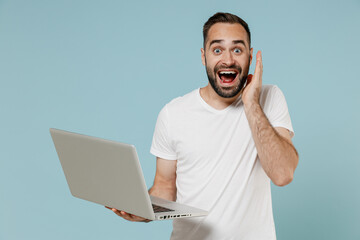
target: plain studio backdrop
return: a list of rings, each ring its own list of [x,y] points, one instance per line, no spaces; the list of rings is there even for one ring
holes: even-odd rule
[[[272,186],[274,217],[279,240],[328,239],[360,239],[359,135],[360,110],[359,85],[360,2],[356,0],[336,1],[158,1],[50,1],[2,0],[0,4],[0,135],[0,239],[8,240],[21,239],[168,239],[171,232],[171,221],[145,223],[128,223],[103,207],[71,196],[48,130],[53,127],[133,144],[137,147],[148,187],[152,185],[155,169],[155,158],[149,152],[154,128],[159,111],[168,101],[207,84],[205,68],[201,63],[202,27],[205,21],[217,11],[231,12],[240,16],[248,22],[252,33],[254,51],[263,50],[264,84],[276,84],[282,89],[287,100],[295,132],[294,143],[300,155],[300,160],[293,183],[283,188]]]

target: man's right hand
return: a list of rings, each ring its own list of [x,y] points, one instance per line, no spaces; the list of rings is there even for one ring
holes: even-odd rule
[[[172,201],[176,201],[176,172],[177,160],[168,160],[157,157],[157,162],[155,178],[153,187],[149,190],[149,194],[158,197],[168,200]],[[111,210],[116,214],[126,220],[134,222],[149,222],[152,220],[147,219],[131,214],[127,213],[124,211],[109,207],[105,206],[107,209]]]
[[[114,208],[112,208],[105,206],[108,209],[113,211],[114,213],[123,218],[126,220],[134,222],[147,222],[145,223],[152,221],[148,219],[147,219],[131,214],[125,212]]]

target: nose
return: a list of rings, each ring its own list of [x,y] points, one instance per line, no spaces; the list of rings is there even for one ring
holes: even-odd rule
[[[223,64],[227,66],[230,66],[234,64],[235,63],[234,58],[231,51],[227,51],[221,56],[223,56],[222,61]]]

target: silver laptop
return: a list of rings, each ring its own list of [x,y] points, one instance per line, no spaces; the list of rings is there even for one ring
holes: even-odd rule
[[[49,129],[59,158],[69,187],[72,195],[76,197],[106,206],[117,209],[152,220],[163,220],[208,215],[207,211],[188,206],[149,195],[145,182],[135,147],[132,145],[88,136],[56,129]]]

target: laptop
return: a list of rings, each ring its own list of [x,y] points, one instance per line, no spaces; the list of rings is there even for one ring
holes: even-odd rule
[[[51,127],[50,132],[68,184],[71,194],[75,197],[120,210],[151,220],[166,220],[170,219],[203,216],[207,215],[208,212],[197,208],[170,201],[149,195],[135,147],[129,144],[112,141],[52,128]]]

